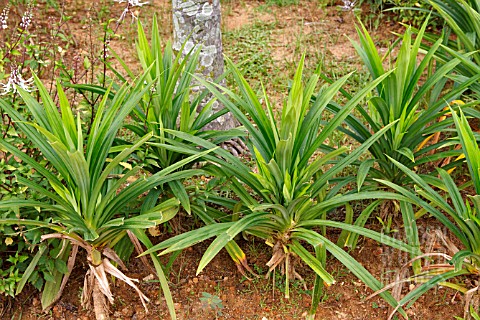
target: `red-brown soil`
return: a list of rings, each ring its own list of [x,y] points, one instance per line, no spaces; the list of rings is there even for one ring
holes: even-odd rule
[[[262,277],[247,279],[240,274],[226,252],[222,251],[198,276],[194,273],[208,243],[203,243],[184,251],[175,261],[170,276],[170,285],[175,303],[178,319],[302,319],[310,306],[311,298],[299,282],[293,282],[291,299],[287,300],[283,297],[282,277],[277,274],[275,281],[263,278],[267,269],[266,265],[272,249],[263,243],[251,239],[238,242],[247,255],[250,266]],[[359,63],[348,37],[355,39],[354,17],[352,13],[339,11],[336,6],[320,7],[316,1],[301,1],[299,6],[275,7],[259,10],[265,3],[261,1],[240,0],[224,3],[224,29],[231,30],[250,24],[257,20],[278,22],[271,45],[273,59],[280,65],[286,61],[298,59],[292,44],[300,30],[305,34],[323,35],[330,40],[316,43],[310,50],[324,50],[333,63]],[[372,292],[337,261],[332,258],[327,262],[327,270],[335,276],[337,283],[325,290],[325,295],[319,307],[316,319],[387,319],[388,305],[378,297],[364,301]],[[86,265],[78,262],[60,301],[47,314],[41,311],[39,293],[31,288],[14,299],[1,297],[2,319],[71,319],[80,320],[94,319],[92,311],[81,310],[80,297]],[[133,258],[128,265],[129,271],[127,275],[141,280],[140,288],[151,300],[148,315],[144,310],[136,294],[122,282],[118,281],[111,285],[116,300],[111,309],[112,319],[169,319],[164,298],[158,298],[159,285],[139,260]],[[463,312],[463,298],[453,290],[441,288],[430,291],[420,298],[408,312],[412,319],[453,319],[454,315],[461,316]],[[377,277],[388,283],[392,281],[395,270],[408,260],[406,256],[369,240],[361,240],[358,248],[351,254]],[[74,32],[79,52],[86,50],[89,41],[82,19],[93,5],[90,1],[67,1],[67,13],[75,14],[69,28]],[[153,0],[153,5],[142,8],[139,13],[141,21],[149,19],[151,11],[156,11],[162,24],[165,36],[171,34],[170,0]],[[112,40],[112,46],[134,70],[137,65],[134,53],[134,41],[127,38],[135,34],[135,26],[126,25],[122,31],[126,36],[126,40]],[[220,316],[199,300],[204,291],[220,297],[224,307]],[[400,27],[388,24],[389,30],[384,29],[373,32],[381,50],[385,50],[392,37],[388,31],[399,31]],[[297,266],[299,273],[306,279],[307,289],[311,290],[313,274],[307,267]],[[421,226],[424,233],[439,227],[434,221],[422,221]],[[116,4],[109,8],[112,17],[119,16],[123,6]],[[183,225],[188,229],[194,224],[190,219],[182,218]],[[338,234],[332,229],[328,234],[334,239]],[[368,226],[378,230],[379,223]]]

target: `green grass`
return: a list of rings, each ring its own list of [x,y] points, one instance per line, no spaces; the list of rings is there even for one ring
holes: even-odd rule
[[[276,74],[276,67],[273,58],[270,53],[270,45],[272,33],[276,26],[276,22],[264,22],[258,21],[252,24],[243,26],[242,28],[223,32],[224,53],[237,64],[239,64],[241,69],[244,73],[248,82],[258,85],[261,79],[271,78],[272,74]]]
[[[299,0],[267,0],[266,4],[270,5],[285,6],[293,5],[297,5],[299,4]]]

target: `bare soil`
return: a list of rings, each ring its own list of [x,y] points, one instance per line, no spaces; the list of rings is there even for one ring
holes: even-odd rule
[[[239,245],[245,250],[251,267],[262,276],[248,279],[240,274],[226,252],[222,251],[199,275],[195,274],[197,266],[208,243],[200,244],[186,250],[175,260],[170,277],[170,287],[172,292],[178,319],[303,319],[308,310],[312,299],[308,293],[312,290],[313,274],[306,266],[297,269],[306,280],[307,291],[298,280],[291,285],[291,299],[285,299],[283,295],[284,285],[283,278],[278,274],[268,279],[264,277],[267,269],[265,265],[271,254],[271,248],[250,238],[249,241],[240,241]],[[390,311],[388,306],[379,296],[364,300],[373,293],[343,266],[331,257],[327,264],[327,270],[333,274],[337,283],[325,289],[325,294],[319,306],[316,319],[363,319],[380,320],[386,319]],[[4,308],[8,308],[8,313],[4,315],[4,319],[50,319],[86,320],[94,318],[93,312],[80,307],[80,297],[87,265],[77,264],[61,300],[46,314],[41,311],[39,293],[35,291],[25,293],[13,300],[3,301]],[[128,276],[141,280],[140,288],[151,300],[147,315],[137,295],[122,282],[112,283],[112,291],[115,297],[115,303],[110,307],[112,319],[169,319],[165,301],[159,294],[159,284],[145,266],[135,258],[130,261]],[[356,250],[351,254],[376,277],[388,284],[394,280],[396,270],[408,261],[408,256],[369,239],[361,240]],[[407,312],[411,319],[453,319],[454,315],[461,316],[463,312],[463,297],[451,289],[440,287],[425,294]],[[440,242],[431,243],[429,235],[434,234],[435,229],[442,229],[434,220],[421,222],[420,229],[424,244],[438,252],[445,252]],[[221,315],[202,303],[200,299],[205,291],[222,299]],[[194,225],[193,221],[182,218],[182,225]],[[334,240],[338,235],[337,230],[329,230],[330,235]],[[366,226],[378,230],[380,224]],[[414,288],[405,286],[403,294]],[[394,236],[401,236],[401,232],[397,232]]]
[[[283,297],[283,281],[280,274],[265,280],[266,264],[270,257],[271,248],[255,239],[238,242],[247,255],[250,266],[261,276],[248,279],[240,274],[226,252],[222,251],[199,276],[194,273],[208,243],[203,243],[184,251],[175,261],[170,274],[171,287],[178,319],[302,319],[310,307],[313,274],[307,267],[299,265],[297,269],[306,280],[307,291],[299,281],[292,284],[293,295],[288,300]],[[318,36],[320,40],[312,43],[309,51],[324,51],[332,63],[354,65],[359,61],[348,38],[356,39],[354,23],[355,19],[351,12],[343,12],[336,6],[320,7],[317,1],[300,1],[301,5],[284,7],[266,6],[264,1],[240,0],[223,4],[223,21],[225,30],[232,30],[250,25],[256,21],[275,21],[277,26],[271,44],[272,56],[279,65],[299,59],[295,46],[299,33],[305,36]],[[365,300],[372,292],[336,260],[330,258],[326,269],[335,276],[337,283],[325,290],[325,295],[319,307],[316,319],[386,319],[389,309],[386,303],[377,297]],[[79,262],[75,268],[61,300],[47,314],[41,311],[39,292],[30,288],[14,299],[0,297],[3,319],[94,319],[93,311],[81,310],[80,299],[86,265]],[[121,281],[111,284],[116,301],[111,307],[112,319],[169,319],[165,301],[159,293],[159,286],[154,277],[140,261],[134,258],[129,262],[127,275],[140,280],[140,288],[151,300],[147,315],[135,293]],[[358,247],[351,254],[374,275],[386,283],[393,281],[395,271],[408,260],[407,256],[369,240],[361,240]],[[412,319],[453,319],[454,315],[461,316],[463,312],[463,297],[453,290],[445,288],[438,288],[425,294],[407,311]],[[75,16],[68,25],[75,35],[78,52],[84,55],[89,42],[88,32],[83,18],[100,10],[89,1],[68,1],[65,9]],[[171,9],[169,0],[154,0],[152,5],[143,7],[138,13],[143,22],[150,19],[150,12],[157,12],[166,38],[171,34]],[[135,57],[134,41],[127,39],[135,33],[135,27],[126,25],[123,30],[126,39],[113,40],[111,45],[134,70],[138,66]],[[389,32],[401,30],[400,26],[387,24],[387,27],[373,32],[380,50],[385,50],[394,37]],[[218,296],[222,302],[221,315],[202,303],[200,298],[204,292]],[[423,243],[442,251],[441,244],[431,245],[428,235],[437,228],[441,228],[435,221],[423,220],[420,225],[425,235]],[[194,225],[194,221],[187,217],[179,217],[182,227],[188,229]],[[109,8],[111,16],[119,16],[123,6],[116,4]],[[339,235],[335,230],[329,230],[329,234],[333,240]],[[378,230],[382,227],[374,223],[368,227]],[[170,235],[163,232],[163,237]],[[405,288],[405,293],[412,288]],[[235,44],[223,43],[227,46]]]

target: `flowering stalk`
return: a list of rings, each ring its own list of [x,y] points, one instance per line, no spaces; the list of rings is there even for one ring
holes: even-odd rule
[[[19,25],[19,32],[17,37],[13,44],[9,48],[0,60],[5,60],[5,58],[9,57],[11,53],[18,45],[27,31],[32,22],[33,14],[33,6],[32,2],[30,2],[27,9],[23,15],[21,21]],[[7,19],[8,21],[8,15],[10,7],[9,3],[3,10],[0,16],[0,24],[2,29],[8,28]]]
[[[343,6],[338,6],[344,11],[349,11],[353,10],[357,2],[356,0],[352,1],[348,0],[342,0],[343,2]]]
[[[10,6],[10,4],[7,4],[5,8],[3,9],[1,14],[0,15],[0,28],[2,29],[6,29],[8,28],[8,24],[7,23]]]
[[[22,17],[22,20],[20,24],[20,28],[25,31],[26,31],[31,24],[33,16],[32,9],[33,5],[31,1],[26,11],[24,13]]]
[[[8,79],[6,84],[0,83],[0,84],[3,88],[2,87],[3,92],[0,93],[0,95],[5,95],[9,93],[16,93],[17,91],[17,87],[19,87],[28,92],[31,92],[33,89],[32,85],[33,83],[33,77],[32,77],[28,79],[23,79],[22,75],[17,66],[13,65],[12,67],[11,65],[11,73],[9,78]]]
[[[121,3],[128,2],[124,10],[117,21],[112,31],[113,35],[117,34],[117,32],[121,24],[124,20],[127,13],[130,12],[133,19],[137,18],[131,10],[132,7],[141,7],[144,5],[149,3],[148,1],[144,2],[140,2],[139,0],[114,0],[114,2]],[[108,48],[111,38],[111,37],[106,35],[104,38],[104,45],[102,57],[105,60],[108,56]],[[78,80],[84,77],[87,72],[86,69],[83,73],[78,76]],[[101,58],[96,58],[92,63],[93,66]],[[72,80],[75,79],[69,79],[75,83],[77,82]]]
[[[140,7],[144,5],[149,3],[148,1],[144,2],[140,2],[139,0],[114,0],[115,2],[122,3],[127,2],[127,5],[123,12],[118,20],[119,23],[124,20],[124,19],[126,15],[129,11],[132,17],[132,21],[137,18],[134,13],[130,10],[133,7]]]

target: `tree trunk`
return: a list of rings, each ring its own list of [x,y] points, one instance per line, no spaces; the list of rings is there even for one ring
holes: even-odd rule
[[[172,0],[173,8],[174,50],[180,50],[184,42],[188,39],[183,54],[187,53],[196,46],[201,46],[200,60],[197,72],[202,75],[207,80],[213,80],[224,73],[224,67],[222,43],[221,32],[221,17],[220,0]],[[235,120],[231,113],[228,113],[223,116],[218,118],[210,124],[204,129],[210,129],[221,130],[233,128],[236,126]],[[216,101],[213,106],[213,112],[220,110],[223,106]]]

